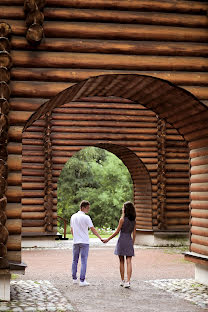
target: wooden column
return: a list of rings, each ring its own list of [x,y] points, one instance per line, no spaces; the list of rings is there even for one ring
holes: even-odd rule
[[[44,179],[45,183],[44,194],[44,207],[46,212],[44,222],[45,220],[45,231],[48,232],[52,232],[53,230],[53,191],[52,170],[52,153],[51,132],[51,120],[52,118],[51,113],[47,113],[45,117],[46,124],[45,128],[44,141],[44,152],[45,156],[44,169]]]
[[[6,224],[7,219],[6,212],[6,206],[7,202],[6,193],[7,188],[8,168],[7,163],[8,153],[7,149],[9,124],[8,119],[9,107],[10,89],[8,85],[10,79],[10,75],[9,70],[11,66],[10,47],[9,37],[11,33],[11,29],[9,25],[5,23],[0,23],[0,256],[3,259],[0,259],[0,268],[8,268],[9,266],[7,258],[7,244],[9,233]]]
[[[158,117],[157,128],[157,133],[158,155],[158,167],[157,172],[158,176],[157,185],[157,210],[158,228],[161,230],[167,229],[166,228],[165,212],[166,206],[166,122]]]

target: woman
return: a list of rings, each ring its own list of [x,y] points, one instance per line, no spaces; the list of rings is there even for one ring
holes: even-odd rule
[[[136,217],[136,213],[134,205],[130,202],[129,201],[123,204],[122,215],[119,221],[119,222],[118,226],[116,230],[110,237],[105,240],[102,242],[106,243],[120,232],[120,235],[115,249],[114,254],[119,256],[120,264],[120,269],[121,281],[120,285],[125,287],[126,288],[130,288],[130,281],[132,273],[132,256],[134,256],[134,248],[133,246],[135,241],[136,231],[136,223],[135,221]],[[126,255],[127,271],[127,280],[125,283],[124,277],[125,269],[124,267],[125,263],[125,257]],[[132,232],[133,234],[133,239],[132,236]]]

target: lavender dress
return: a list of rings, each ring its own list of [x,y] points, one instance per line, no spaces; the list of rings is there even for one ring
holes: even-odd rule
[[[134,256],[134,252],[133,241],[131,235],[134,229],[135,225],[135,221],[131,221],[127,218],[129,217],[124,217],[124,222],[121,228],[120,235],[118,239],[117,244],[115,249],[114,254],[120,256]]]

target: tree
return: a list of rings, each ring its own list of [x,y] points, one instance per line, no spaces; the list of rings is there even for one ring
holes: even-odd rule
[[[121,215],[121,209],[124,201],[133,200],[133,190],[132,181],[128,170],[121,161],[114,155],[103,149],[93,147],[89,147],[80,151],[69,160],[63,169],[58,182],[58,214],[64,218],[69,220],[72,214],[76,212],[79,208],[79,203],[84,199],[89,200],[91,206],[90,213],[89,213],[93,220],[94,225],[98,227],[108,227],[115,228]]]

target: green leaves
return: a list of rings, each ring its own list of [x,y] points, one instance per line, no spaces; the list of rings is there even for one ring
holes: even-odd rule
[[[79,203],[84,199],[90,201],[91,207],[89,215],[92,217],[94,226],[102,227],[103,226],[112,228],[116,227],[121,214],[121,210],[124,202],[128,200],[133,200],[133,187],[131,178],[127,168],[124,165],[116,156],[103,149],[93,147],[89,147],[82,150],[69,159],[62,171],[58,183],[58,215],[59,215],[69,220],[72,214],[79,210]]]

